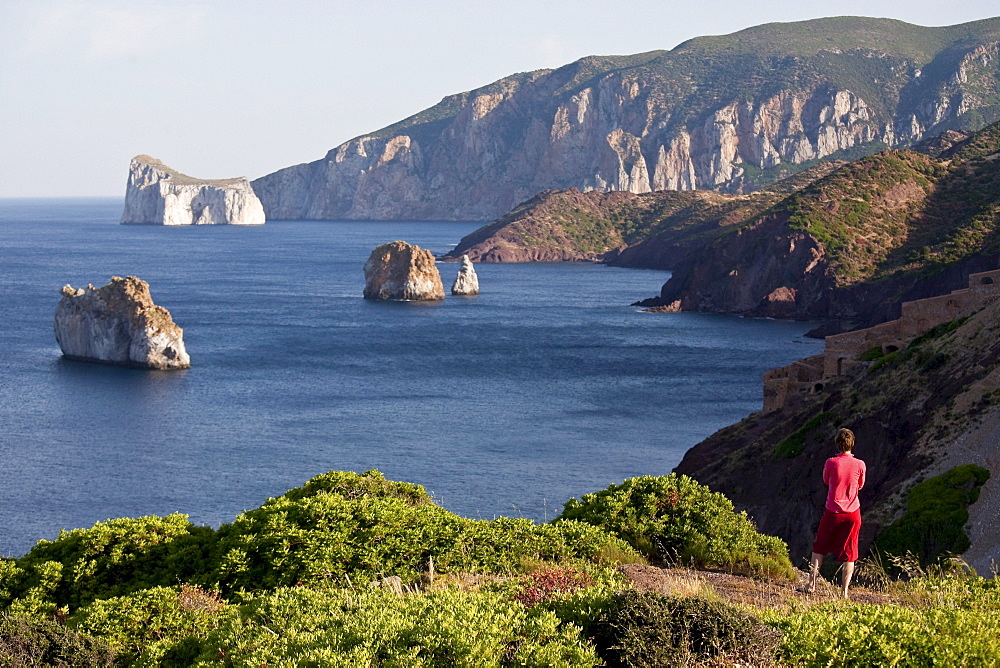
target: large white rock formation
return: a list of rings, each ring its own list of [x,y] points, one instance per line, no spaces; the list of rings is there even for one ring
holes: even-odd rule
[[[122,223],[176,225],[217,224],[257,225],[266,222],[263,208],[247,178],[215,180],[196,179],[181,173],[146,155],[139,155],[131,160]]]
[[[453,295],[479,295],[479,286],[478,277],[474,268],[473,264],[468,255],[462,255],[462,263],[451,290]]]
[[[371,254],[364,266],[366,282],[364,293],[365,299],[380,300],[430,301],[444,299],[444,289],[433,255],[428,251],[402,241],[394,241],[377,247]]]
[[[147,282],[130,275],[126,278],[112,277],[110,283],[100,288],[90,285],[82,289],[74,289],[68,284],[61,289],[62,298],[55,309],[54,335],[64,355],[69,358],[150,369],[178,369],[190,367],[190,360],[183,343],[183,330],[175,324],[167,310],[153,303]]]

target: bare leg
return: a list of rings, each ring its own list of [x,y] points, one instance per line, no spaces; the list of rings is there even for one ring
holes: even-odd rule
[[[811,556],[810,565],[810,575],[809,582],[806,588],[807,593],[811,593],[815,591],[817,579],[824,555],[813,552]]]
[[[849,598],[848,593],[848,589],[854,572],[855,562],[843,562],[842,567],[841,579],[842,585],[842,594],[845,599]]]

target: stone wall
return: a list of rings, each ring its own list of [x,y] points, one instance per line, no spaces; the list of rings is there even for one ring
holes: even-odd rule
[[[826,380],[839,376],[862,363],[858,358],[867,351],[880,346],[883,354],[904,348],[912,339],[937,325],[970,315],[1000,297],[1000,269],[970,274],[967,287],[948,294],[902,303],[901,318],[868,328],[826,337],[824,354],[797,361],[790,365],[766,372],[763,377],[765,413],[778,410],[801,397],[823,391]]]

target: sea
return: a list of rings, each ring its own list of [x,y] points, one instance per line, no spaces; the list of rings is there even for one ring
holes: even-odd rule
[[[195,524],[218,526],[325,471],[378,469],[389,479],[420,483],[443,507],[466,517],[491,519],[499,515],[552,521],[568,500],[635,476],[668,474],[690,446],[762,407],[762,372],[820,352],[823,342],[803,336],[814,324],[696,313],[650,314],[628,304],[657,294],[670,272],[616,268],[590,263],[477,264],[482,294],[430,303],[364,301],[363,264],[376,245],[400,238],[442,255],[477,227],[477,223],[273,221],[258,227],[220,226],[176,227],[120,225],[122,199],[0,199],[0,556],[21,556],[38,541],[111,518],[185,512]],[[53,335],[53,316],[62,286],[104,285],[111,276],[140,276],[182,329],[193,366],[185,371],[145,371],[63,359]],[[459,264],[438,263],[447,293]]]

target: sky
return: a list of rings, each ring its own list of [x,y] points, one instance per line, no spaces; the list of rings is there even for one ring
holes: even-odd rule
[[[924,26],[950,25],[999,15],[996,0],[841,0],[836,3],[807,3],[800,0],[743,1],[601,0],[366,0],[362,1],[154,0],[0,0],[0,197],[123,196],[130,158],[144,152],[187,174],[202,178],[259,177],[287,166],[319,159],[331,148],[436,104],[442,97],[481,86],[516,72],[558,67],[587,55],[625,54],[671,48],[694,36],[729,33],[755,25],[841,15],[889,17]]]

